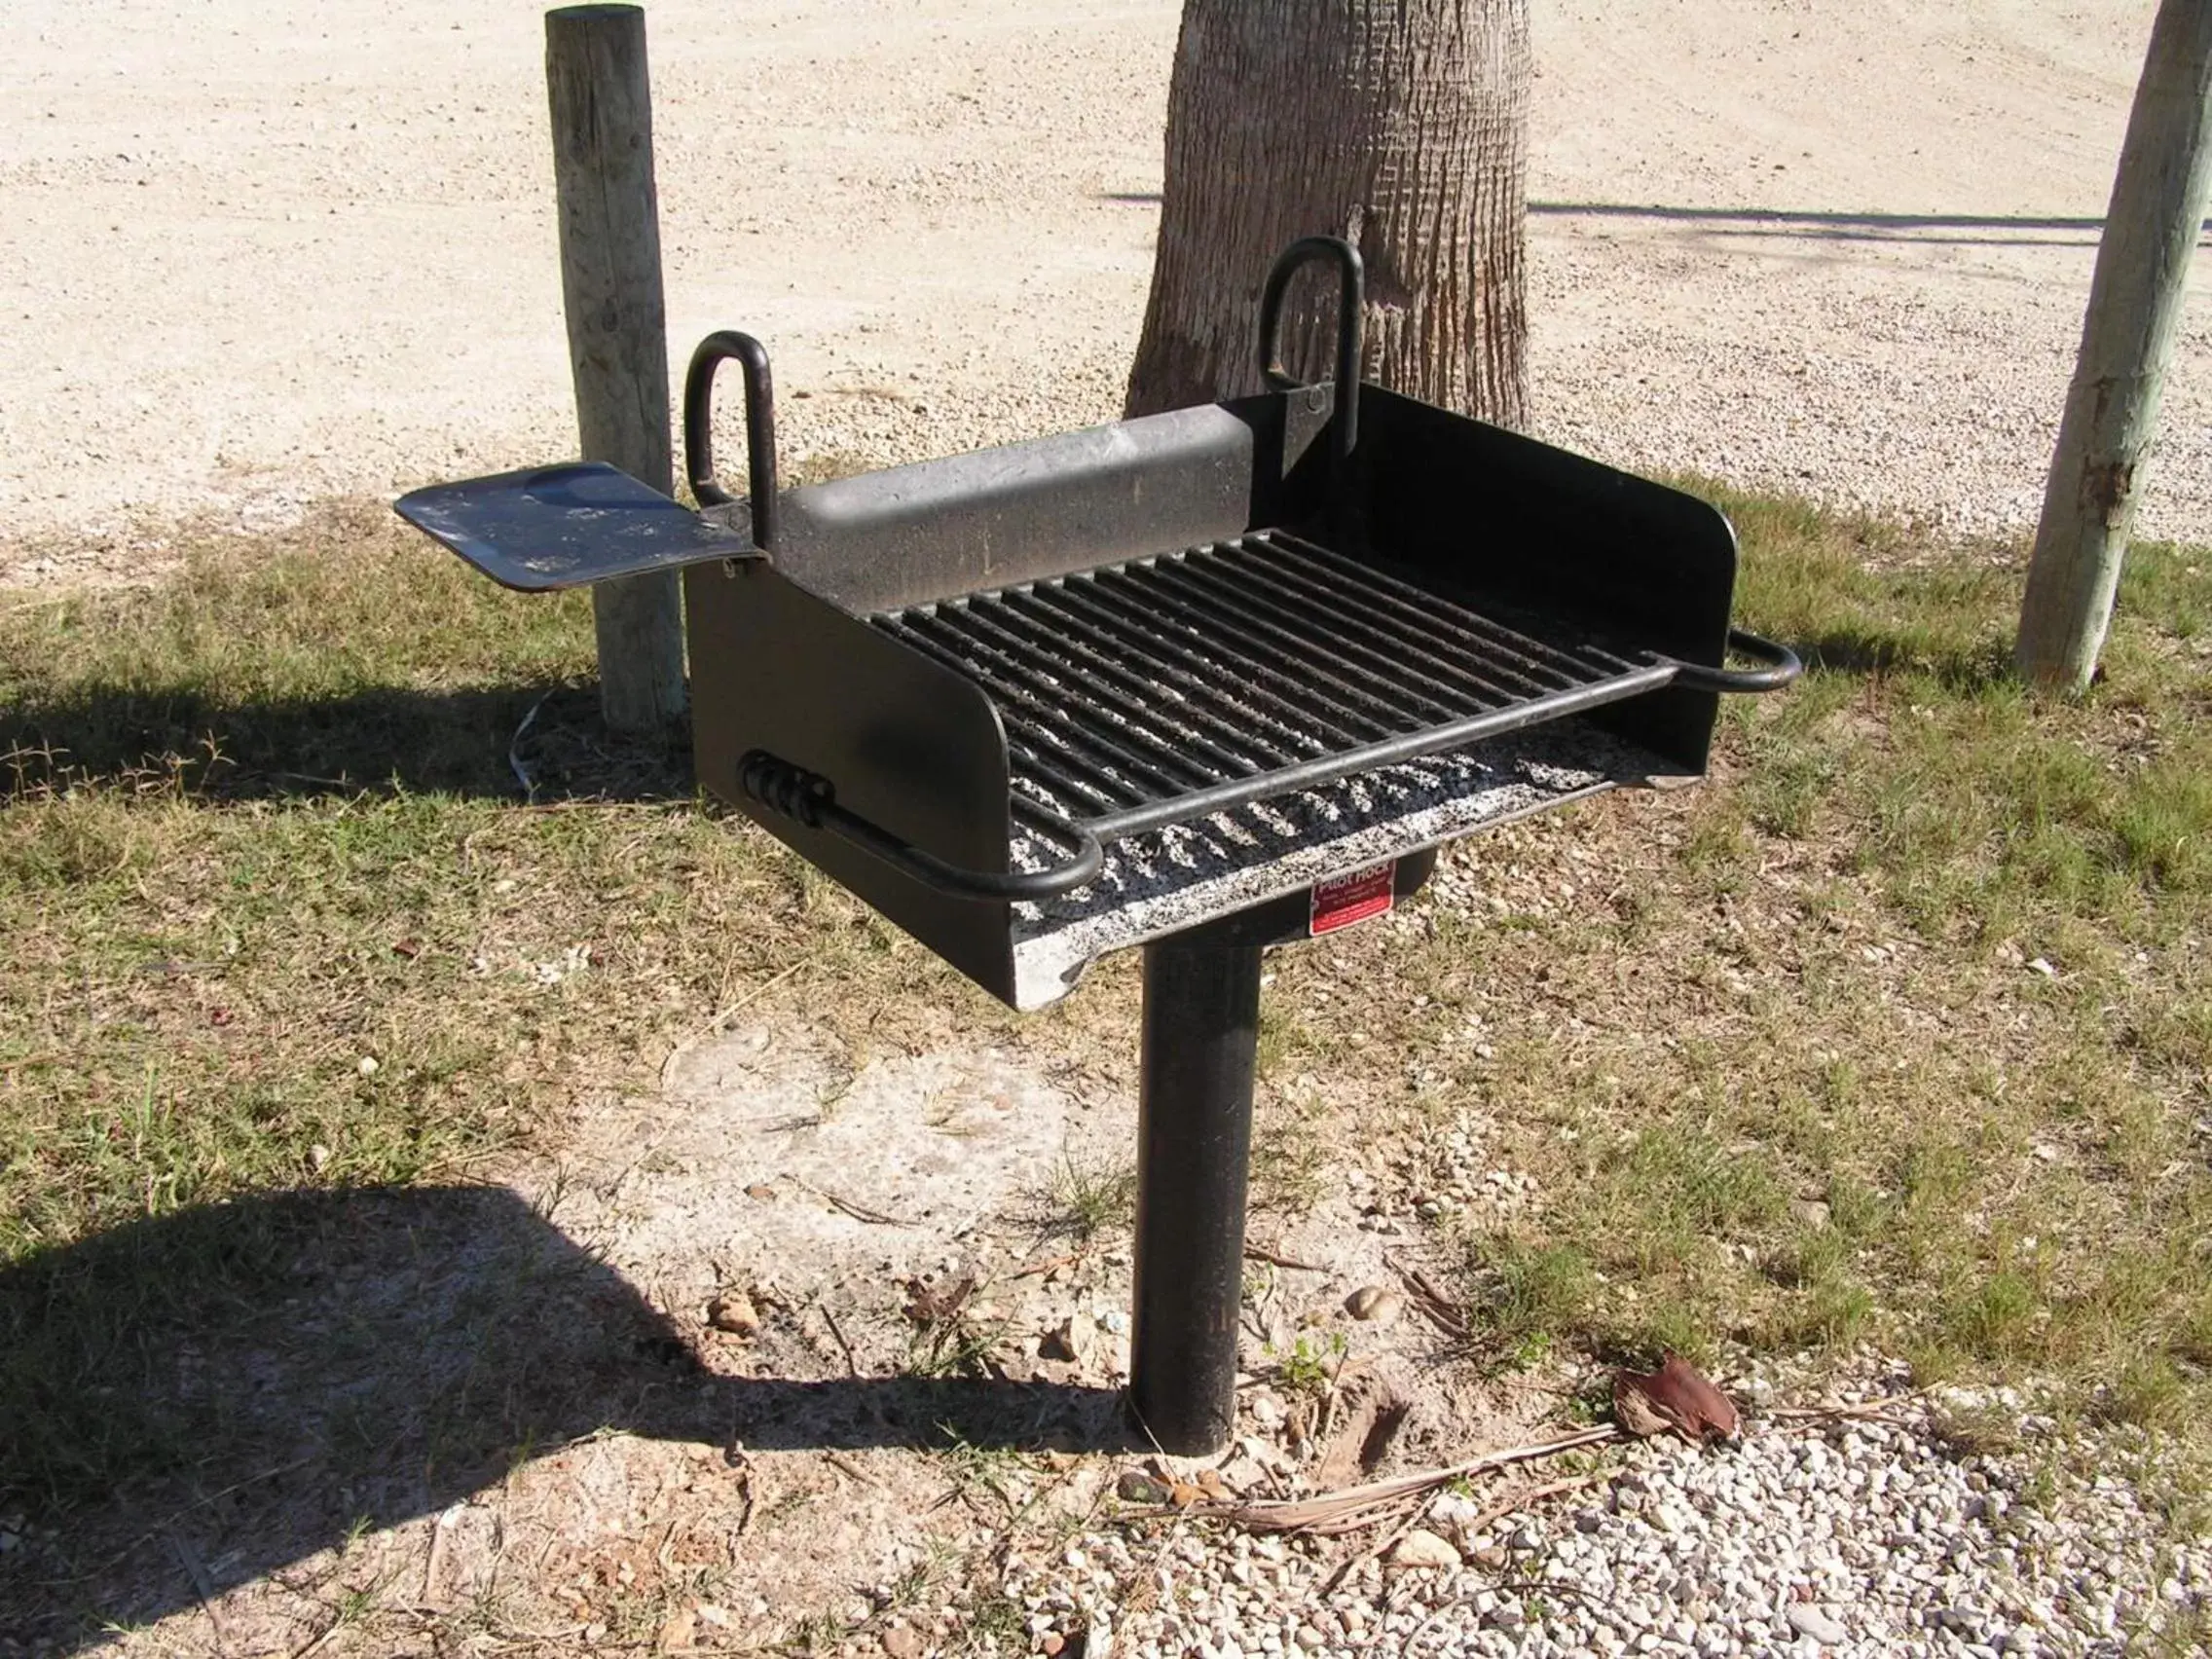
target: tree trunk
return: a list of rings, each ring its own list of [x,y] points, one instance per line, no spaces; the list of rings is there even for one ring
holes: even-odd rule
[[[2024,678],[2054,690],[2079,691],[2090,684],[2109,626],[2133,517],[2157,422],[2163,381],[2172,353],[2191,264],[2212,191],[2212,0],[2163,0],[2153,28],[2102,234],[2083,337],[2046,488],[2021,615],[2015,661]]]
[[[1531,69],[1526,0],[1186,0],[1169,97],[1161,222],[1148,313],[1127,394],[1132,416],[1259,389],[1255,321],[1258,291],[1275,254],[1303,235],[1336,233],[1359,248],[1367,268],[1365,380],[1449,409],[1518,426],[1526,415],[1524,263],[1528,107]],[[1329,379],[1332,279],[1317,270],[1297,278],[1284,313],[1285,364],[1306,379]]]
[[[583,459],[608,461],[664,495],[673,492],[666,327],[658,231],[645,15],[637,5],[566,6],[546,14],[547,70],[565,307]],[[685,691],[681,585],[674,571],[599,582],[592,590],[604,719],[611,729],[629,733],[658,733],[684,713]]]

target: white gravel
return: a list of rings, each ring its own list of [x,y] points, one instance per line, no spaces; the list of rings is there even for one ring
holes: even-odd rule
[[[1014,1582],[1038,1631],[1086,1627],[1120,1656],[1362,1655],[1784,1654],[1802,1655],[2118,1655],[2212,1608],[2212,1545],[2162,1542],[2168,1530],[2127,1482],[2100,1470],[2144,1455],[2126,1436],[2075,1444],[2059,1477],[2045,1481],[2051,1419],[2023,1412],[2027,1445],[2015,1456],[1958,1455],[1947,1450],[1926,1408],[1906,1406],[1899,1420],[1792,1424],[1751,1417],[1740,1447],[1696,1451],[1670,1440],[1636,1445],[1597,1486],[1473,1534],[1462,1530],[1482,1502],[1449,1493],[1430,1503],[1424,1526],[1464,1554],[1458,1569],[1359,1568],[1324,1597],[1332,1556],[1314,1545],[1239,1534],[1223,1546],[1187,1528],[1160,1549],[1141,1533],[1083,1535],[1057,1557],[1020,1564]],[[1158,1593],[1155,1606],[1118,1614],[1111,1586],[1136,1572]],[[2006,1404],[1963,1394],[1953,1404]]]
[[[0,583],[115,579],[155,568],[180,516],[249,529],[286,521],[330,493],[380,494],[567,455],[572,443],[544,130],[540,0],[335,7],[295,0],[19,0],[0,10]],[[1902,510],[1965,531],[2033,519],[2152,0],[1814,6],[1807,0],[1535,0],[1530,327],[1536,422],[1542,433],[1626,464],[1688,468]],[[716,326],[746,325],[775,350],[788,449],[880,465],[1114,416],[1148,285],[1175,0],[1075,6],[1020,0],[797,0],[778,4],[654,0],[651,22],[664,251],[675,351]],[[2212,261],[2199,261],[2141,528],[2154,535],[2212,540]]]
[[[1956,532],[2032,525],[2075,356],[2097,238],[2154,5],[2097,0],[1819,5],[1807,0],[1631,0],[1622,6],[1538,3],[1530,313],[1536,420],[1545,434],[1621,464],[1677,467],[1904,513]],[[2212,538],[2212,258],[2197,259],[2139,531],[2172,538]]]

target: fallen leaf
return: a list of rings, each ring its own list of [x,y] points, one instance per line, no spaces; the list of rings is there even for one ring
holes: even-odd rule
[[[1622,1426],[1641,1438],[1672,1430],[1693,1445],[1712,1437],[1734,1438],[1740,1425],[1737,1410],[1727,1396],[1679,1355],[1668,1350],[1658,1371],[1642,1375],[1624,1369],[1615,1375],[1614,1407]]]
[[[1371,1525],[1378,1512],[1397,1506],[1407,1497],[1435,1490],[1466,1476],[1617,1439],[1620,1430],[1610,1425],[1581,1429],[1544,1442],[1492,1451],[1464,1462],[1296,1499],[1259,1501],[1206,1511],[1242,1528],[1265,1532],[1300,1531],[1328,1536]],[[1560,1489],[1556,1487],[1531,1489],[1515,1495],[1517,1503]]]
[[[1674,1426],[1670,1419],[1660,1415],[1640,1389],[1625,1386],[1616,1381],[1614,1400],[1616,1418],[1622,1427],[1638,1438],[1649,1438],[1672,1431]]]
[[[972,1274],[963,1277],[947,1289],[940,1291],[918,1277],[904,1281],[907,1298],[904,1309],[905,1316],[918,1327],[925,1329],[951,1321],[956,1317],[974,1290],[976,1282]]]

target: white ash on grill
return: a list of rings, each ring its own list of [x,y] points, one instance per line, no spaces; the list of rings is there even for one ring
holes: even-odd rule
[[[1013,906],[1017,1008],[1035,1010],[1066,994],[1091,961],[1106,953],[1176,932],[1339,875],[1364,868],[1582,794],[1648,780],[1668,769],[1646,753],[1577,719],[1491,739],[1458,751],[1378,768],[1327,786],[1287,793],[1189,824],[1139,834],[1110,845],[1099,878],[1065,898]],[[1032,870],[1062,862],[1065,851],[1026,830],[1015,830],[1014,867]]]

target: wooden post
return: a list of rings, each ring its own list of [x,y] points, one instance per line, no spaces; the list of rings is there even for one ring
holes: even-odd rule
[[[568,6],[546,14],[546,70],[554,147],[563,287],[582,456],[613,464],[658,491],[673,493],[668,359],[653,163],[645,14],[637,5]],[[626,732],[659,731],[684,712],[681,587],[674,571],[601,583],[592,589],[604,714],[609,727]]]
[[[2107,632],[2184,297],[2190,264],[2204,220],[2212,178],[2212,0],[2161,0],[2129,122],[2099,248],[2082,344],[2049,475],[2021,614],[2016,659],[2021,675],[2046,687],[2078,692],[2090,682]]]

